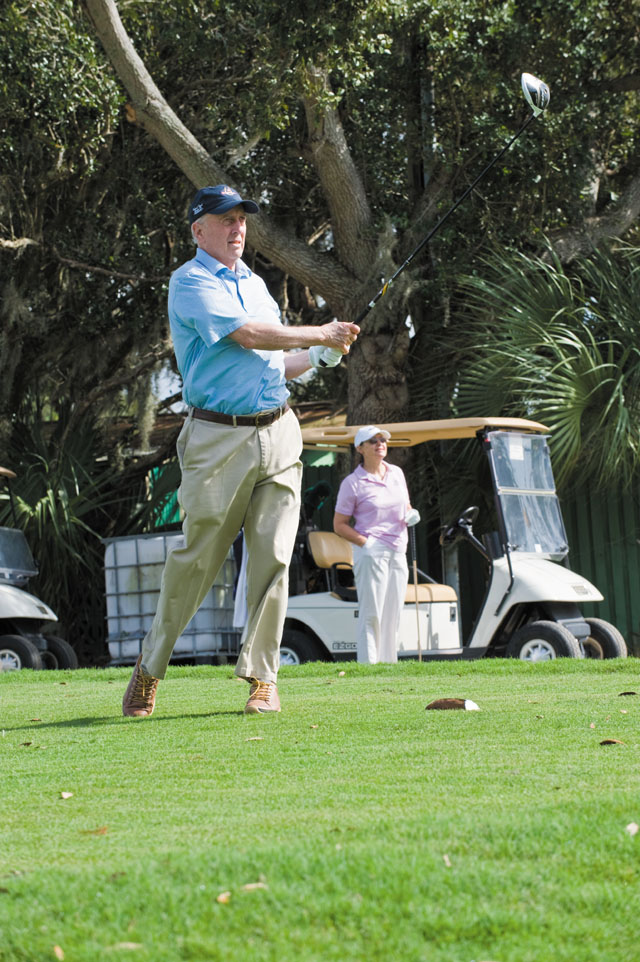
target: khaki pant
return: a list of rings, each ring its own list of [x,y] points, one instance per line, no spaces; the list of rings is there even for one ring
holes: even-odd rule
[[[147,673],[163,679],[175,643],[209,591],[241,526],[249,556],[247,571],[247,593],[248,615],[235,674],[275,683],[279,665],[279,649],[288,600],[288,570],[299,521],[302,441],[298,422],[292,410],[266,428],[234,427],[188,417],[178,438],[177,449],[183,476],[178,494],[184,513],[184,547],[171,550],[166,560],[154,622],[142,645],[142,663]]]

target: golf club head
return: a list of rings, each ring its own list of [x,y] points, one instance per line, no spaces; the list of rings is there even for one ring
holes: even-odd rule
[[[550,92],[548,86],[543,82],[534,76],[528,73],[522,73],[521,78],[521,84],[525,99],[531,108],[535,117],[539,116],[547,108],[550,98]]]

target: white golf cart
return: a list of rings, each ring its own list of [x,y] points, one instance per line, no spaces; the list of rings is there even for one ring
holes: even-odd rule
[[[538,661],[562,657],[626,658],[626,643],[617,628],[600,619],[583,617],[579,604],[604,600],[600,591],[587,580],[564,566],[568,545],[554,482],[547,440],[548,430],[541,424],[523,419],[501,418],[470,418],[380,425],[392,435],[388,446],[410,446],[424,442],[467,439],[480,444],[488,460],[494,490],[498,531],[480,540],[472,531],[478,508],[468,508],[442,530],[440,542],[445,552],[462,539],[474,546],[487,572],[485,595],[468,638],[462,640],[458,595],[452,586],[433,583],[422,571],[421,583],[408,584],[398,646],[398,657],[450,659],[502,656]],[[338,660],[355,657],[358,604],[349,570],[352,562],[351,545],[331,532],[308,532],[308,547],[316,565],[326,572],[326,590],[290,596],[281,650],[282,664],[294,664],[318,658]],[[332,427],[303,429],[305,447],[349,449],[359,426]]]
[[[0,671],[16,670],[24,668],[38,669],[77,668],[78,664],[76,653],[66,640],[43,632],[57,624],[57,617],[50,607],[33,595],[23,589],[29,580],[39,573],[23,532],[14,528],[0,527]],[[7,483],[16,477],[15,473],[0,466],[0,479]]]

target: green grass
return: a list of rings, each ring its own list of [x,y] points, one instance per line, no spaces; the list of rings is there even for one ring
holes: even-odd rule
[[[281,716],[243,716],[248,687],[234,679],[231,668],[171,668],[159,688],[156,712],[151,719],[123,719],[119,706],[130,669],[0,674],[0,759],[3,833],[0,849],[0,962],[46,962],[64,956],[65,961],[222,962],[481,962],[638,962],[640,901],[640,839],[625,828],[640,819],[640,679],[638,659],[605,662],[564,660],[535,666],[513,661],[385,666],[310,665],[280,673]],[[482,711],[424,711],[429,701],[446,695],[472,698]],[[606,736],[625,742],[603,747]]]

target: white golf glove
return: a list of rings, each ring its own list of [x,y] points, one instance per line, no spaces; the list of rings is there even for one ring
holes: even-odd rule
[[[341,362],[343,355],[341,351],[331,348],[326,348],[321,345],[314,345],[308,351],[310,364],[315,368],[322,367],[332,367],[336,366]]]
[[[408,527],[411,527],[417,524],[420,520],[420,515],[417,509],[411,508],[406,514],[404,520]]]

